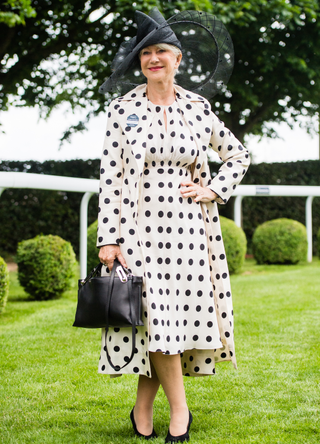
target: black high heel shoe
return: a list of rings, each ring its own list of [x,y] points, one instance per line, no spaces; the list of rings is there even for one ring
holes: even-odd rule
[[[134,431],[135,435],[146,440],[151,440],[149,439],[157,438],[157,435],[154,429],[154,427],[152,433],[149,435],[144,435],[140,433],[137,429],[136,424],[134,418],[134,408],[133,408],[130,414],[130,417]]]
[[[189,410],[189,420],[186,433],[178,436],[172,436],[169,429],[165,441],[165,443],[182,443],[186,441],[189,441],[189,431],[193,418],[191,413]]]

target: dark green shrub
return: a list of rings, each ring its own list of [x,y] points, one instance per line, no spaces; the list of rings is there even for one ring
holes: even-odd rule
[[[26,240],[19,243],[17,253],[18,275],[19,281],[22,287],[36,300],[47,300],[59,296],[69,288],[71,278],[74,276],[75,255],[70,243],[57,236],[49,235],[39,235],[32,239]]]
[[[305,226],[299,222],[289,219],[282,218],[268,221],[257,227],[253,236],[253,248],[254,256],[258,264],[294,264],[306,260],[307,250],[307,235]]]
[[[243,264],[245,257],[247,244],[246,237],[244,232],[241,228],[237,226],[233,220],[220,216],[222,235],[226,252],[227,260],[230,273],[235,273],[239,272]]]
[[[96,246],[97,238],[97,230],[98,222],[97,220],[91,224],[88,228],[87,233],[87,272],[91,271],[99,262],[99,260],[98,256],[99,250]]]
[[[15,255],[18,243],[25,239],[30,239],[40,234],[49,235],[57,235],[70,242],[77,256],[79,252],[79,213],[80,205],[83,194],[78,192],[70,192],[45,190],[8,188],[1,194],[0,213],[0,224],[1,228],[0,245],[0,256]],[[88,160],[77,159],[64,161],[46,161],[42,163],[37,161],[0,161],[0,171],[24,172],[36,174],[43,174],[82,178],[99,179],[100,166],[100,159]],[[97,219],[98,199],[98,194],[91,196],[88,208],[88,225]]]
[[[8,295],[9,289],[9,274],[6,263],[2,257],[0,257],[0,314],[3,312],[5,307]]]
[[[317,234],[317,243],[318,255],[320,259],[320,227]]]

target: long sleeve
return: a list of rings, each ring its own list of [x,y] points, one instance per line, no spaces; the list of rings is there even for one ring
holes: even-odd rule
[[[107,127],[101,162],[100,177],[100,188],[99,201],[97,247],[109,244],[119,244],[120,209],[121,194],[123,178],[123,150],[121,146],[121,137],[122,133],[121,128],[115,117],[117,115],[115,107],[115,102],[112,102],[109,107],[107,123]]]
[[[216,115],[212,112],[212,133],[209,146],[218,153],[220,159],[223,163],[219,169],[218,173],[211,181],[211,183],[207,186],[218,195],[217,202],[221,204],[226,204],[236,187],[241,181],[249,166],[250,162],[250,157],[248,152],[230,131],[225,127],[224,123],[220,121]]]

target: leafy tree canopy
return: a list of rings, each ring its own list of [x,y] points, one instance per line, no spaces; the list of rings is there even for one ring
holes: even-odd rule
[[[7,0],[6,2],[2,2],[2,6],[0,12],[0,23],[4,23],[10,28],[15,26],[19,24],[25,24],[25,17],[35,17],[36,13],[34,9],[32,8],[31,4],[31,0]]]
[[[238,137],[243,138],[245,134],[276,136],[269,123],[286,121],[292,128],[292,123],[299,120],[300,116],[314,116],[320,103],[319,60],[320,51],[318,43],[320,36],[320,15],[319,2],[311,0],[263,0],[252,2],[240,1],[218,2],[213,7],[215,14],[223,20],[231,33],[235,48],[235,69],[228,86],[229,92],[224,98],[216,97],[216,107],[220,112],[222,118]],[[311,130],[311,118],[306,130]]]
[[[290,124],[302,115],[313,117],[317,110],[320,98],[319,63],[320,13],[318,0],[259,0],[252,2],[241,0],[211,2],[207,0],[166,1],[154,0],[143,1],[115,0],[106,1],[95,0],[8,0],[0,3],[0,111],[6,111],[10,104],[25,106],[39,106],[42,115],[49,115],[52,109],[62,103],[67,102],[72,109],[83,108],[87,110],[87,119],[105,109],[110,98],[98,94],[98,87],[110,73],[111,62],[124,37],[135,35],[134,13],[136,9],[147,12],[156,5],[168,18],[178,10],[199,9],[212,12],[225,23],[233,39],[236,55],[234,72],[225,95],[216,96],[213,102],[214,108],[219,115],[239,138],[243,139],[246,134],[274,135],[268,123],[286,121]],[[77,126],[68,130],[62,138],[68,138],[74,131],[83,129],[86,122],[80,122]]]

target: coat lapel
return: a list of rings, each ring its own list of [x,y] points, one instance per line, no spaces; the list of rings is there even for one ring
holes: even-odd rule
[[[151,122],[152,116],[147,111],[147,104],[148,100],[145,93],[146,91],[146,85],[142,85],[125,95],[124,97],[119,99],[120,106],[123,111],[119,116],[119,122],[122,128],[124,137],[124,143],[130,145],[131,152],[135,160],[138,170],[139,178],[143,172],[146,149],[146,135]]]
[[[207,150],[211,136],[212,124],[210,114],[209,107],[204,98],[175,85],[175,89],[177,94],[179,106],[184,119],[195,141],[197,148],[196,168],[194,169],[193,180],[199,178],[199,173],[207,159]],[[199,109],[199,103],[204,110],[208,106],[208,111],[204,113],[202,109]]]

